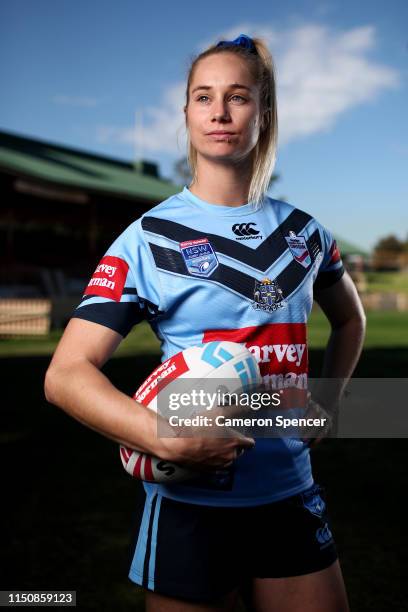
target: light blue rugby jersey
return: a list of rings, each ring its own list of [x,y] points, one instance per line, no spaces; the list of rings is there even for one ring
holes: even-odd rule
[[[274,388],[289,386],[306,387],[308,370],[306,324],[312,306],[314,289],[329,287],[340,279],[345,270],[332,235],[311,216],[289,204],[266,197],[261,206],[250,203],[237,207],[214,205],[199,199],[185,186],[183,191],[157,205],[129,226],[115,241],[102,259],[87,287],[83,299],[73,316],[105,325],[125,336],[137,322],[147,319],[161,342],[163,361],[185,348],[213,340],[229,340],[245,344],[257,358],[264,381]],[[301,441],[291,438],[257,439],[255,448],[244,453],[235,463],[235,470],[228,488],[216,481],[162,485],[145,483],[145,488],[176,500],[211,505],[255,505],[278,500],[296,494],[313,484],[308,446]]]

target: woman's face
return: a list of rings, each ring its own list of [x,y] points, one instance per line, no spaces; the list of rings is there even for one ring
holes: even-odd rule
[[[189,104],[185,108],[187,125],[191,142],[197,151],[198,158],[202,156],[209,159],[235,162],[244,160],[257,143],[259,135],[259,90],[250,73],[246,62],[235,54],[225,53],[210,55],[197,63],[189,91]]]

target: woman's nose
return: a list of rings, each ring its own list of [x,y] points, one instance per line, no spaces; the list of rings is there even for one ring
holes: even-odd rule
[[[227,102],[223,100],[224,101],[219,101],[214,103],[213,112],[213,118],[217,120],[219,120],[224,119],[224,120],[229,118],[229,112]]]

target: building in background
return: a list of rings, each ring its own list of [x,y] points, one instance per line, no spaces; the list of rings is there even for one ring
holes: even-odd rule
[[[65,324],[80,299],[86,284],[100,258],[112,242],[129,224],[158,203],[181,190],[181,186],[161,177],[157,164],[145,160],[135,164],[7,132],[0,131],[0,188],[1,192],[0,225],[0,334],[27,333],[45,333],[51,325],[58,328]],[[357,247],[337,238],[342,256],[358,287],[363,291],[363,270],[369,256]]]
[[[62,326],[69,317],[73,307],[78,302],[98,260],[121,231],[142,214],[161,201],[180,191],[180,186],[160,177],[157,164],[145,161],[134,164],[2,131],[0,135],[0,185],[1,195],[0,220],[0,319],[10,321],[10,314],[5,317],[1,311],[14,299],[14,309],[22,306],[22,299],[31,300],[31,311],[36,299],[45,299],[51,303],[52,321],[53,326]],[[26,316],[24,308],[18,318],[21,323]]]

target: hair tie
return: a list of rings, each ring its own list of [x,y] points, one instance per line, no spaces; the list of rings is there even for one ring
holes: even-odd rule
[[[244,34],[240,34],[237,38],[231,41],[221,41],[215,46],[220,47],[239,46],[244,48],[248,50],[253,53],[257,53],[255,45],[252,39]]]

